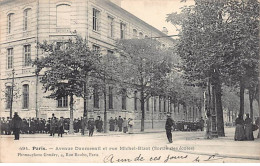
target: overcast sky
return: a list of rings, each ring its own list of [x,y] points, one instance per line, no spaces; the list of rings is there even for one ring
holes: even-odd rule
[[[184,6],[185,5],[191,5],[193,4],[193,0],[189,0],[189,1],[185,3],[179,1],[181,0],[122,0],[121,5],[121,7],[138,17],[161,31],[164,26],[168,29],[169,33],[168,34],[170,35],[177,34],[174,27],[171,23],[167,23],[166,20],[165,22],[167,14],[169,14],[173,12],[180,12],[180,7]]]

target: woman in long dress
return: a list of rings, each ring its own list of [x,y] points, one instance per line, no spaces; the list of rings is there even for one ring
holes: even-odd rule
[[[243,141],[245,139],[245,135],[244,124],[243,115],[242,117],[241,113],[235,121],[236,126],[234,140],[237,141]]]
[[[129,134],[133,134],[133,128],[134,124],[133,119],[129,118],[128,124],[129,126]]]
[[[252,120],[253,119],[249,118],[249,114],[246,114],[245,125],[245,139],[248,140],[254,140],[253,131],[253,125]]]

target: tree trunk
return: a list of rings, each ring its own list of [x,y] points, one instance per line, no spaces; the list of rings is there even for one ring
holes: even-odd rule
[[[83,117],[87,117],[85,118],[88,119],[87,106],[87,94],[86,83],[84,83],[84,98],[83,96],[84,104],[84,108]]]
[[[249,88],[249,96],[250,110],[250,117],[253,121],[254,120],[253,113],[253,104],[254,96],[254,92],[253,88]]]
[[[141,94],[141,110],[142,114],[141,121],[141,132],[145,131],[144,130],[144,122],[145,116],[144,103],[145,105],[144,93],[142,89]]]
[[[217,120],[217,126],[218,136],[223,137],[225,136],[224,127],[223,113],[222,102],[222,98],[221,100],[222,96],[221,91],[222,91],[221,87],[221,83],[220,83],[219,79],[217,79],[216,84],[215,90],[216,100],[216,104]]]
[[[213,85],[212,88],[212,101],[211,99],[212,103],[211,102],[212,106],[211,117],[212,127],[212,137],[218,137],[217,126],[216,110],[216,92],[215,85]]]
[[[104,132],[107,133],[107,106],[106,93],[106,87],[104,90]]]
[[[245,90],[243,78],[241,78],[240,83],[240,110],[239,114],[244,115],[244,90]]]
[[[73,117],[73,101],[74,103],[73,99],[73,95],[71,93],[70,98],[70,121],[69,134],[74,134]]]

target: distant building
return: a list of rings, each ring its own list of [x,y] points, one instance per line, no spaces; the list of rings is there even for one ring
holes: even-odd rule
[[[44,98],[45,94],[42,89],[42,86],[35,74],[35,68],[28,62],[43,54],[36,47],[36,43],[46,40],[54,43],[58,46],[63,42],[75,35],[76,32],[87,39],[89,45],[93,49],[100,50],[104,53],[108,52],[113,53],[115,39],[126,39],[165,36],[165,34],[128,12],[120,7],[120,0],[22,0],[0,0],[0,46],[1,64],[0,69],[1,91],[1,99],[4,98],[4,91],[12,86],[12,71],[14,71],[14,82],[19,92],[20,96],[13,101],[13,112],[18,112],[21,117],[35,117],[37,112],[38,117],[45,118],[50,117],[53,112],[58,116],[69,117],[69,100],[66,96],[58,100]],[[136,99],[124,98],[116,98],[111,88],[110,95],[108,99],[110,104],[108,110],[108,117],[112,116],[133,117],[137,123],[141,119],[140,103]],[[161,120],[165,119],[166,114],[172,105],[164,98],[155,97],[146,104],[146,123],[150,123],[146,127],[151,127],[151,119],[160,124]],[[89,114],[94,116],[99,115],[103,115],[103,103],[102,96],[98,97],[92,95],[87,102]],[[74,108],[74,114],[75,118],[83,116],[83,99],[77,98]],[[5,117],[9,116],[10,103],[3,100],[1,100],[0,112],[0,116]],[[157,39],[166,47],[173,45],[173,39],[167,37]],[[118,3],[116,5],[112,2]]]

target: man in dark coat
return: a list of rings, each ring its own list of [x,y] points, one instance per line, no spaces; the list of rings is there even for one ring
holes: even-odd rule
[[[58,137],[61,136],[62,138],[62,134],[64,133],[64,121],[63,117],[60,117],[60,120],[58,122]]]
[[[13,140],[19,140],[20,128],[21,130],[22,124],[22,120],[18,115],[16,111],[14,115],[14,116],[11,123],[12,123],[12,129],[15,136],[15,139]]]
[[[81,120],[81,135],[84,135],[85,133],[85,129],[87,125],[87,121],[86,117],[83,117]]]
[[[204,126],[205,120],[204,122],[203,118],[202,116],[199,122],[200,126],[199,124],[201,131],[204,131]]]
[[[172,127],[174,123],[170,115],[167,115],[167,118],[165,126],[167,138],[170,143],[172,143],[172,135],[171,130],[172,132]]]
[[[50,136],[53,136],[53,138],[55,134],[56,122],[56,116],[55,118],[54,114],[53,112],[52,117],[50,120]]]
[[[88,122],[88,124],[89,136],[92,137],[93,135],[94,130],[95,126],[95,123],[94,118],[90,118]]]
[[[118,121],[117,125],[118,123],[119,132],[122,132],[122,128],[123,120],[121,117],[122,116],[119,116]]]
[[[115,123],[114,119],[111,117],[109,121],[109,126],[110,124],[109,131],[114,131]]]

